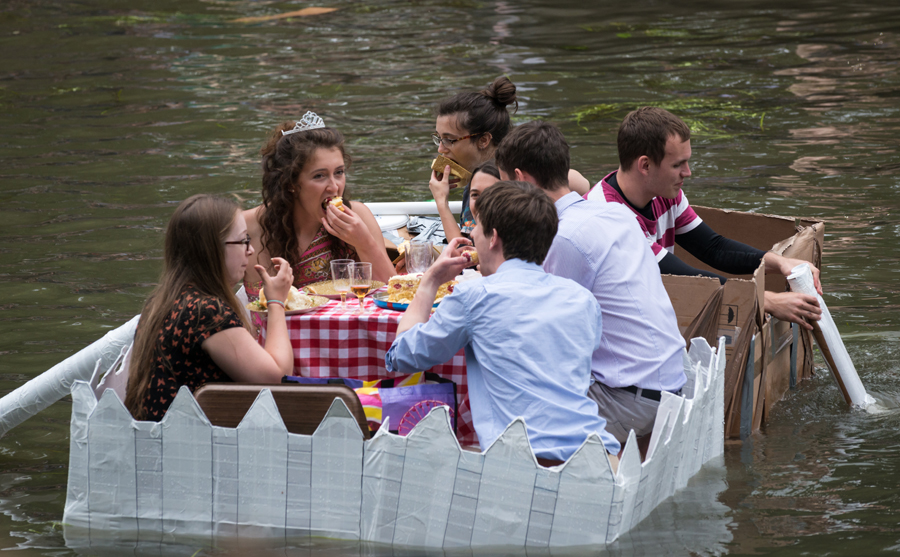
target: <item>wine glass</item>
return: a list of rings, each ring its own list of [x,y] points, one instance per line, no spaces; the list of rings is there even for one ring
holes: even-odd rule
[[[346,311],[346,294],[350,289],[350,265],[355,262],[351,259],[335,259],[330,262],[333,287],[334,291],[340,293],[341,297],[341,312]]]
[[[350,289],[357,297],[359,301],[359,309],[356,313],[361,314],[365,313],[364,309],[363,300],[371,288],[372,282],[372,264],[367,262],[357,263],[355,262],[350,265]]]
[[[408,251],[406,261],[407,271],[414,274],[423,273],[431,266],[433,259],[433,245],[429,242],[421,242],[411,241],[408,247]]]

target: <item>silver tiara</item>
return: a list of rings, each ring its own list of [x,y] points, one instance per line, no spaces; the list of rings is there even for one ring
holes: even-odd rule
[[[299,121],[297,121],[293,129],[286,131],[282,131],[282,135],[284,136],[299,132],[322,128],[326,127],[322,118],[320,117],[312,111],[308,111]]]

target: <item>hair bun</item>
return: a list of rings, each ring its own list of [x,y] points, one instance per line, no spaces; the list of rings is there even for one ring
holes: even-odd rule
[[[505,76],[501,76],[494,80],[492,84],[482,91],[482,94],[491,99],[497,104],[504,107],[514,104],[517,111],[518,104],[516,96],[516,86]]]

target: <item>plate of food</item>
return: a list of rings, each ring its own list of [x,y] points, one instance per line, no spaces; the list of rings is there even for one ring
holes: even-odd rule
[[[311,296],[299,291],[298,289],[292,286],[287,300],[285,300],[285,315],[289,316],[307,313],[314,311],[330,302],[329,298],[322,296]],[[249,311],[265,315],[267,315],[267,310],[268,304],[265,296],[264,289],[260,289],[260,299],[250,303],[246,306]]]
[[[406,311],[414,296],[418,287],[422,273],[395,276],[390,278],[387,291],[377,292],[373,297],[373,301],[379,307],[399,311]],[[437,307],[443,298],[453,292],[456,281],[449,281],[439,287],[433,307]]]
[[[386,309],[397,311],[406,311],[408,308],[411,301],[407,302],[391,302],[388,298],[388,292],[378,292],[372,296],[373,302],[379,307]],[[436,308],[439,304],[441,300],[436,300],[432,307]]]
[[[334,291],[333,281],[327,280],[304,286],[302,289],[306,294],[314,296],[320,296],[332,299],[340,299],[340,292]],[[383,282],[372,280],[370,291],[368,295],[384,286]],[[352,299],[354,296],[348,289],[347,294],[347,300]]]

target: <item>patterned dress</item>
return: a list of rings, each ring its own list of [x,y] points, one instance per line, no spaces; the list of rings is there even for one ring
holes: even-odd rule
[[[321,281],[331,280],[330,262],[334,259],[351,259],[359,262],[359,256],[353,247],[327,233],[324,226],[319,228],[311,243],[301,255],[298,262],[292,262],[292,268],[294,276],[293,285],[298,288]],[[245,280],[244,285],[248,298],[252,301],[258,299],[262,284],[261,280],[251,284]]]
[[[218,298],[202,294],[194,286],[188,286],[176,302],[158,334],[155,366],[142,404],[146,420],[159,421],[163,417],[181,385],[187,385],[193,392],[202,385],[212,382],[231,382],[230,377],[218,367],[209,355],[201,346],[204,341],[215,333],[243,325],[239,316],[223,301]]]

